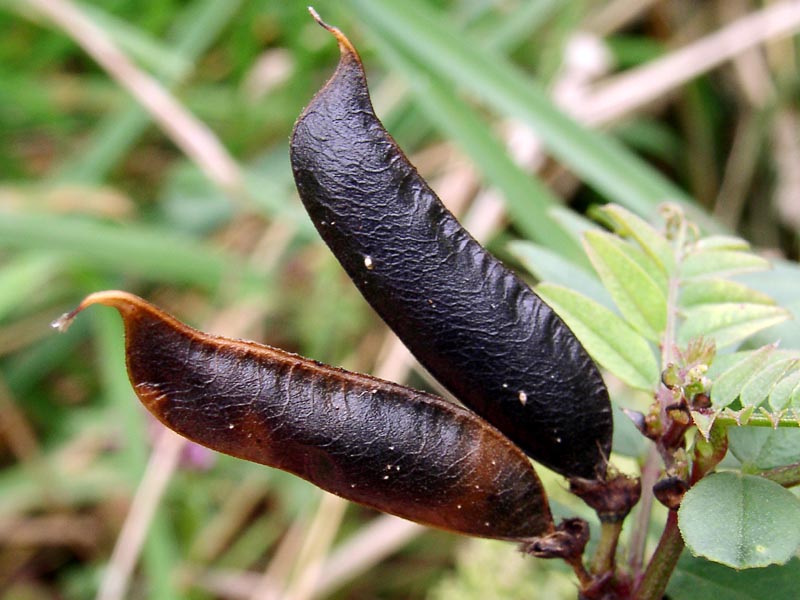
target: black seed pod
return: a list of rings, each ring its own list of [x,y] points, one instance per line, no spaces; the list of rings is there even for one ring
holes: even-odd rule
[[[595,364],[567,326],[532,290],[469,235],[422,179],[373,112],[362,64],[353,46],[337,29],[323,25],[337,37],[342,55],[337,70],[297,120],[291,142],[291,162],[299,194],[318,231],[369,303],[397,334],[425,368],[460,400],[501,430],[533,458],[567,476],[591,478],[604,474],[611,443],[612,419],[607,391]]]
[[[471,412],[435,396],[371,377],[335,368],[268,346],[209,335],[188,327],[135,295],[117,291],[103,291],[88,296],[77,309],[55,323],[63,329],[79,311],[96,303],[117,308],[125,323],[127,368],[135,392],[146,408],[166,426],[195,442],[233,456],[289,471],[341,497],[424,524],[469,535],[527,542],[553,532],[554,526],[544,490],[528,458],[501,433]]]

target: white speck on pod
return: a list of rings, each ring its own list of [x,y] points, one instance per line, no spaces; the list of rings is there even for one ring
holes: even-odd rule
[[[374,268],[374,264],[373,259],[369,256],[365,256],[364,259],[364,266],[369,270],[373,270]]]
[[[518,395],[519,401],[524,407],[527,403],[527,399],[528,399],[527,395],[524,391],[520,391]]]

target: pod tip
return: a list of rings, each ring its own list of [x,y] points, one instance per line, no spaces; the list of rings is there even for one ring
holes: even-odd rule
[[[50,323],[51,327],[61,333],[65,333],[69,328],[77,315],[88,306],[95,302],[91,298],[97,294],[91,294],[83,299],[77,307],[71,311],[65,313]]]
[[[322,27],[331,33],[336,38],[342,52],[358,56],[357,52],[354,47],[345,35],[337,28],[323,21],[319,14],[312,6],[308,6],[307,9],[316,22]]]
[[[318,12],[312,6],[308,6],[307,9],[316,22],[325,29],[330,30],[332,26],[330,26],[322,20]]]
[[[125,312],[135,308],[140,308],[148,304],[140,298],[132,294],[126,292],[115,290],[107,290],[90,294],[84,298],[76,308],[69,312],[65,313],[50,323],[51,327],[62,333],[66,332],[77,315],[86,308],[94,304],[102,304],[116,308],[124,315]]]
[[[62,314],[60,317],[54,320],[49,325],[60,333],[66,332],[74,319],[74,318],[77,313],[78,309]]]

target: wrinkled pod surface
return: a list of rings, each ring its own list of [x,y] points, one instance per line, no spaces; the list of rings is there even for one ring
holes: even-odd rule
[[[319,22],[336,36],[342,54],[335,73],[297,119],[291,142],[291,161],[298,191],[315,227],[366,299],[428,371],[465,404],[497,427],[534,459],[569,477],[602,478],[611,446],[612,416],[607,391],[596,365],[564,322],[522,281],[471,237],[423,180],[376,117],[370,101],[364,70],[356,50],[339,30]]]
[[[469,535],[521,541],[551,533],[553,525],[545,493],[527,457],[499,431],[468,411],[435,396],[361,374],[352,373],[264,345],[209,335],[188,327],[137,296],[117,290],[90,294],[77,308],[54,324],[63,330],[78,312],[95,303],[116,307],[125,322],[127,368],[134,390],[145,407],[166,426],[194,442],[233,456],[291,472],[338,496],[423,524]]]

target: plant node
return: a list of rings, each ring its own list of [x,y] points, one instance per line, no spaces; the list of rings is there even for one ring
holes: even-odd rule
[[[576,560],[580,560],[589,538],[589,526],[585,520],[578,518],[569,518],[562,521],[552,533],[536,538],[521,545],[521,552],[540,558],[561,558],[571,563]]]
[[[641,495],[641,479],[623,474],[609,472],[608,478],[604,480],[595,480],[576,478],[570,478],[570,491],[581,498],[588,505],[596,511],[601,522],[606,523],[614,523],[623,521],[633,507],[638,502]]]

